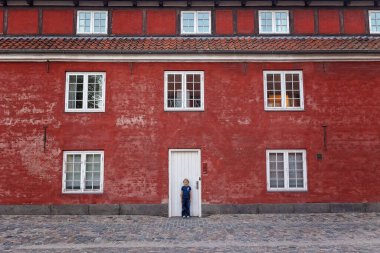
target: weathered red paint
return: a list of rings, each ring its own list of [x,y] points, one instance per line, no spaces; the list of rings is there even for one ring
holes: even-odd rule
[[[64,10],[50,9],[44,9],[43,12],[43,23],[42,28],[43,34],[58,35],[65,35],[74,34],[74,29],[73,25],[74,21],[73,22],[74,16],[74,11],[71,9]]]
[[[253,34],[254,32],[254,14],[252,10],[237,10],[237,33],[240,34]]]
[[[344,10],[344,33],[347,34],[363,34],[366,32],[365,25],[365,12],[362,10]]]
[[[8,34],[21,35],[19,34],[28,35],[37,34],[38,32],[38,10],[36,9],[9,9],[8,12]]]
[[[128,35],[141,35],[143,32],[143,17],[142,10],[114,10],[112,13],[112,33],[114,34],[123,35],[127,34]]]
[[[1,8],[0,11],[0,34],[4,33],[3,32],[4,22],[3,23],[4,16],[4,12]]]
[[[318,16],[319,26],[319,33],[322,34],[339,34],[340,32],[340,16],[339,11],[338,9],[334,10],[320,9],[318,12],[319,18]]]
[[[233,15],[231,10],[217,10],[216,12],[215,10],[216,30],[216,34],[222,35],[226,35],[229,34],[229,35],[233,34]]]
[[[315,32],[314,15],[314,10],[296,9],[292,11],[294,23],[293,27],[295,35],[296,34],[312,34]]]
[[[60,63],[52,62],[47,69],[47,63],[0,63],[0,163],[2,167],[0,175],[0,203],[6,204],[97,203],[168,203],[168,148],[202,148],[202,163],[207,163],[207,174],[202,174],[202,199],[204,203],[264,203],[315,202],[380,202],[380,162],[376,155],[380,151],[378,98],[380,94],[379,62],[329,63],[100,63]],[[95,150],[105,150],[105,177],[103,194],[62,194],[62,150]],[[266,189],[265,151],[270,148],[279,149],[304,148],[307,152],[308,178],[308,192],[269,193]],[[106,113],[64,113],[65,71],[106,71]],[[205,112],[163,112],[164,70],[203,70],[205,74]],[[305,102],[305,112],[264,112],[263,70],[295,70],[303,70]],[[43,128],[48,125],[46,153],[43,152]],[[327,124],[327,150],[324,149],[322,124]],[[323,161],[316,161],[316,153],[323,153]]]
[[[147,34],[154,35],[172,35],[176,34],[176,11],[174,10],[147,10]]]

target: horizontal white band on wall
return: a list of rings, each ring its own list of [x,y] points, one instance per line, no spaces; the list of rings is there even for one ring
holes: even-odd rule
[[[157,54],[65,54],[35,54],[31,53],[25,54],[4,54],[0,54],[0,62],[43,62],[47,61],[72,62],[348,62],[363,61],[367,62],[372,61],[380,61],[380,54],[355,54],[351,53],[333,54],[213,54]]]

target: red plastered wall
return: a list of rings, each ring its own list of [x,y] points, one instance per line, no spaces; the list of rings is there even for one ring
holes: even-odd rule
[[[238,10],[237,13],[237,33],[240,34],[253,34],[254,32],[254,14],[252,10]]]
[[[321,9],[318,11],[319,29],[319,33],[322,34],[339,34],[340,32],[340,19],[339,10],[329,10]]]
[[[314,10],[306,9],[296,9],[292,11],[293,15],[293,25],[294,33],[297,34],[312,34],[315,32],[314,15]]]
[[[36,9],[9,9],[8,12],[8,34],[23,34],[27,35],[30,34],[37,34],[38,32],[38,10]]]
[[[65,35],[74,33],[73,29],[73,25],[74,11],[71,9],[63,10],[53,9],[55,10],[49,9],[44,9],[43,12],[43,29],[42,27],[43,34],[61,34]]]
[[[363,34],[366,32],[365,29],[365,12],[362,10],[344,10],[344,33],[347,34]]]
[[[215,11],[216,18],[215,16],[216,23],[216,34],[222,35],[226,35],[229,34],[229,35],[233,34],[233,15],[231,10],[219,10]]]
[[[143,32],[143,15],[141,10],[114,10],[112,13],[112,32],[113,34],[124,35],[122,34],[131,35],[141,35]]]
[[[0,204],[148,203],[168,203],[168,148],[200,148],[202,152],[202,163],[207,163],[207,173],[202,173],[202,202],[207,203],[242,203],[371,202],[380,202],[380,160],[373,157],[380,152],[378,99],[380,95],[378,70],[380,62],[312,63],[126,63],[50,62],[49,73],[46,63],[2,63],[0,65],[0,164],[5,169],[0,172]],[[104,150],[104,194],[62,194],[62,155],[64,150]],[[307,149],[308,192],[267,192],[265,154],[267,149]],[[106,113],[64,113],[65,71],[106,71]],[[164,101],[164,74],[165,70],[203,70],[205,81],[205,112],[165,112],[163,107]],[[264,111],[263,70],[290,70],[303,70],[305,110],[301,112],[276,112]],[[324,148],[322,124],[327,124],[327,149]],[[47,140],[45,153],[43,149],[44,126],[47,126]],[[316,160],[316,153],[323,153],[323,161]]]
[[[176,33],[176,11],[174,10],[147,10],[147,34],[152,35],[175,35]]]
[[[0,34],[4,33],[3,32],[4,22],[3,23],[4,17],[4,13],[2,9],[0,9]]]

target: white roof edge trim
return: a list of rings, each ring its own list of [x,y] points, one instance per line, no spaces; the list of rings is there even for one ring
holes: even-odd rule
[[[348,62],[353,61],[363,61],[367,62],[372,61],[380,61],[380,54],[364,54],[346,53],[344,54],[240,54],[223,54],[205,55],[183,54],[174,54],[170,55],[164,54],[151,54],[147,55],[129,54],[0,54],[0,62],[44,62],[48,61],[53,62],[57,61],[58,62],[304,62],[302,61],[311,62],[340,61],[344,61]]]

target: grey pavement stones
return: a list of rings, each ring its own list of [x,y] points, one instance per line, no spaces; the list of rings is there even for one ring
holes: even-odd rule
[[[96,215],[92,216],[84,215],[35,215],[31,216],[13,215],[6,215],[0,216],[0,252],[243,252],[380,252],[380,213],[325,213],[303,214],[239,214],[213,215],[203,218],[192,218],[188,219],[153,216],[129,215]]]

